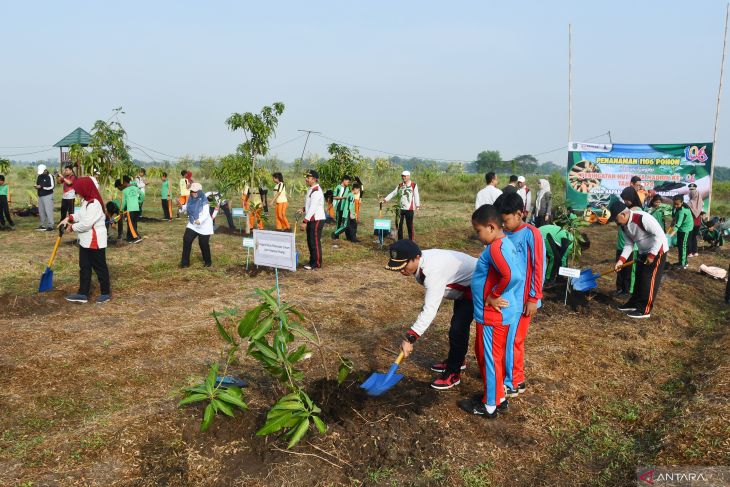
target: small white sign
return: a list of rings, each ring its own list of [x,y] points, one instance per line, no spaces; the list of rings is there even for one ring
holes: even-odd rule
[[[253,238],[245,237],[243,239],[243,247],[246,248],[254,248],[254,240]]]
[[[391,220],[389,219],[375,219],[374,222],[374,230],[379,230],[390,231],[391,227]]]
[[[567,267],[559,267],[559,271],[558,273],[559,275],[573,278],[577,278],[580,277],[580,273],[581,273],[580,269],[576,269]]]
[[[256,265],[296,271],[296,264],[297,260],[296,253],[295,236],[293,233],[261,230],[256,229],[253,231],[254,251],[254,262]]]
[[[235,217],[241,217],[245,216],[243,208],[232,208],[232,216]]]

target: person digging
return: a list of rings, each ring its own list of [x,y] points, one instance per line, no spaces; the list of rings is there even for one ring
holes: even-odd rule
[[[446,390],[460,384],[461,372],[466,368],[465,359],[468,350],[470,329],[473,318],[473,305],[470,286],[477,259],[466,254],[450,250],[434,249],[422,250],[412,241],[404,238],[389,246],[389,260],[385,269],[399,272],[404,276],[414,276],[417,282],[425,287],[425,295],[423,307],[411,328],[407,332],[400,346],[405,358],[413,352],[415,344],[432,323],[444,298],[454,302],[449,332],[449,352],[446,360],[432,365],[431,370],[442,374],[430,384],[436,390]]]

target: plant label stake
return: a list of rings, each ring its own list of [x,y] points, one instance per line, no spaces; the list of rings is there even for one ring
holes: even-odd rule
[[[576,278],[581,275],[581,271],[578,269],[560,266],[558,274],[562,276],[568,277],[566,284],[565,297],[564,301],[564,305],[567,306],[567,301],[568,293],[571,283],[572,278]]]
[[[246,248],[246,263],[245,270],[248,271],[249,267],[249,265],[250,249],[253,248],[254,244],[253,238],[248,237],[244,237],[242,243],[244,248]]]

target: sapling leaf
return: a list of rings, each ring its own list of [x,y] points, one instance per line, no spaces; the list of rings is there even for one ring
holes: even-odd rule
[[[269,307],[273,310],[278,310],[278,304],[276,300],[270,293],[259,288],[255,290],[257,294],[258,294],[265,300]]]
[[[273,322],[273,317],[268,317],[250,334],[250,339],[254,341],[259,339],[271,330]]]
[[[225,329],[220,322],[216,313],[214,311],[213,316],[215,320],[216,326],[220,335],[221,335],[224,340],[233,345],[235,345],[235,344],[234,340],[230,337],[228,333]]]
[[[287,357],[288,363],[293,364],[300,360],[304,355],[307,351],[306,347],[305,345],[301,345],[293,352]]]
[[[209,372],[205,381],[205,386],[207,390],[208,394],[212,395],[215,384],[217,374],[219,366],[218,363],[212,363],[209,369]]]
[[[243,402],[241,398],[229,394],[225,391],[223,391],[218,394],[218,398],[222,401],[232,404],[244,410],[247,409],[247,405]]]
[[[265,341],[260,340],[256,340],[252,342],[257,350],[258,350],[266,356],[275,360],[279,357],[272,347],[268,345]]]
[[[285,414],[272,420],[268,420],[260,429],[256,431],[256,436],[264,436],[270,434],[279,430],[283,428],[286,423],[291,420],[291,414]]]
[[[207,430],[210,425],[212,420],[214,416],[214,408],[211,402],[205,409],[203,421],[201,422],[200,431],[203,432]]]
[[[307,431],[309,427],[309,419],[307,418],[301,421],[294,431],[288,444],[286,449],[289,449],[298,443],[302,438]]]
[[[323,434],[326,432],[327,428],[326,424],[323,422],[319,416],[311,416],[312,419],[319,432]]]
[[[319,345],[319,343],[315,336],[300,324],[295,322],[291,322],[289,326],[290,330],[296,335],[306,339],[315,344]]]
[[[351,360],[347,359],[340,359],[340,365],[338,369],[338,373],[337,382],[340,386],[345,380],[353,369],[353,365]]]
[[[234,414],[232,409],[230,405],[223,401],[219,399],[213,399],[212,402],[218,410],[222,412],[230,417],[234,417]]]
[[[260,304],[247,312],[244,316],[239,322],[238,333],[241,338],[247,338],[252,330],[256,324],[261,313],[265,307],[265,304]]]
[[[178,403],[178,407],[179,407],[192,403],[201,401],[206,399],[209,397],[207,394],[203,394],[197,393],[199,394],[193,394],[183,399]]]

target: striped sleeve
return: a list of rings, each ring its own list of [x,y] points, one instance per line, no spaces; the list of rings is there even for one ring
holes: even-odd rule
[[[535,302],[543,298],[542,290],[544,276],[545,248],[540,232],[537,228],[530,228],[531,232],[531,237],[528,242],[531,262],[533,269],[528,301]]]
[[[492,297],[500,297],[507,287],[511,279],[511,270],[502,252],[502,240],[500,239],[493,242],[490,246],[490,259],[493,266],[500,275],[499,279],[491,292]]]

